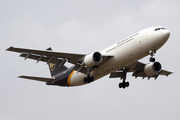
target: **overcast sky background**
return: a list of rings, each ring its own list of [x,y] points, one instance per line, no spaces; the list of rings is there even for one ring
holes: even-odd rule
[[[127,120],[180,120],[180,75],[179,71],[180,49],[180,0],[108,0],[81,0],[77,1],[73,0],[53,0],[49,1],[45,0],[0,0],[0,53],[1,57],[0,62],[1,66],[0,73],[1,77],[0,82],[0,120],[78,120],[82,119],[87,120],[118,120],[120,119]],[[19,54],[5,51],[9,46],[38,49],[43,50],[51,46],[54,51],[78,53],[88,53],[101,50],[134,33],[145,28],[159,25],[163,26],[170,30],[171,36],[167,42],[157,53],[155,57],[162,65],[164,69],[174,72],[170,77],[161,76],[155,81],[154,79],[146,80],[148,79],[134,78],[129,73],[127,79],[130,83],[130,86],[124,90],[118,88],[119,79],[110,79],[106,76],[88,85],[70,88],[66,87],[50,86],[40,82],[16,78],[20,75],[32,75],[37,76],[50,77],[50,73],[46,64],[41,62],[36,65],[36,61],[30,60],[25,60],[19,57]],[[149,56],[139,61],[146,63],[149,61]]]

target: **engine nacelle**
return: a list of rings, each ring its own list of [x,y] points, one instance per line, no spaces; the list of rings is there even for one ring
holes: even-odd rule
[[[91,67],[101,62],[102,60],[102,55],[98,52],[95,52],[91,53],[85,56],[84,61],[85,65],[88,65],[86,66]]]
[[[144,71],[146,75],[150,77],[161,71],[161,64],[158,62],[152,62],[148,64],[144,67]]]

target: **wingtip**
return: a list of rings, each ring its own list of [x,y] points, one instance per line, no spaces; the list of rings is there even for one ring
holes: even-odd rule
[[[166,75],[167,77],[171,74],[174,74],[174,72],[170,72],[172,73]]]
[[[21,78],[23,76],[18,76],[18,78]]]
[[[11,46],[10,47],[5,50],[8,51],[9,51],[15,47]]]
[[[20,76],[17,77],[19,78],[23,78],[25,76],[22,75]]]

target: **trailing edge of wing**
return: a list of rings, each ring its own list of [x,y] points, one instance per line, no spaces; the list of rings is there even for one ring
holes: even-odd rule
[[[55,79],[53,78],[47,78],[41,77],[27,76],[18,76],[18,78],[23,78],[33,80],[44,82],[54,81],[53,80]]]

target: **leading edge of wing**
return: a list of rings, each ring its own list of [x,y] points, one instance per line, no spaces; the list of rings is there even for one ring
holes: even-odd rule
[[[56,55],[56,57],[61,57],[62,58],[68,56],[68,55],[81,57],[85,55],[84,54],[80,54],[70,53],[57,52],[44,50],[39,50],[29,49],[21,48],[9,47],[9,48],[5,50],[9,51],[22,53],[26,53],[39,54],[39,55],[44,54],[51,56],[52,55]]]
[[[24,76],[18,76],[18,78],[21,78],[33,80],[44,82],[49,82],[54,80],[54,78],[48,78],[40,77],[30,76],[26,76],[22,75]]]

